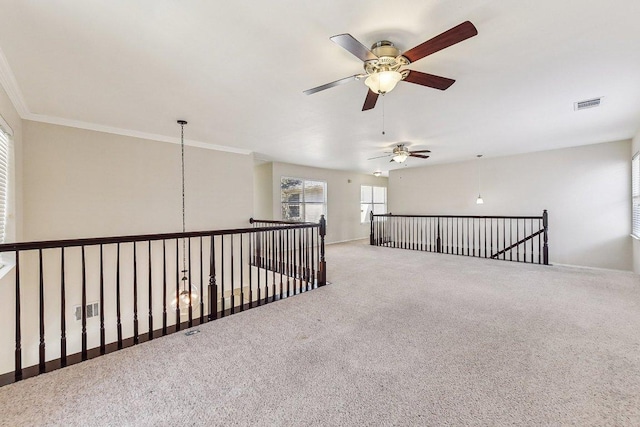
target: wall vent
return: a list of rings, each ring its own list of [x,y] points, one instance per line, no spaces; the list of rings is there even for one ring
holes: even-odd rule
[[[601,105],[602,101],[602,97],[597,97],[599,98],[595,98],[577,102],[574,103],[574,110],[577,111],[590,108],[598,107]]]
[[[100,307],[99,302],[95,302],[87,304],[86,309],[86,317],[87,319],[98,316],[100,312]],[[74,306],[74,312],[75,320],[78,321],[82,320],[82,305]]]

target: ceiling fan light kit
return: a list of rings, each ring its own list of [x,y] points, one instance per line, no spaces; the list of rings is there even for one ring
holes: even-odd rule
[[[394,89],[397,84],[402,78],[402,74],[396,71],[382,71],[368,76],[365,81],[365,83],[369,88],[372,92],[379,94],[384,94],[389,92]]]

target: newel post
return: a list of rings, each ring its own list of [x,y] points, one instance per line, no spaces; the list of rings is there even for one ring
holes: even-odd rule
[[[544,229],[543,238],[543,264],[545,265],[549,265],[548,244],[548,213],[546,209],[543,212],[543,231]]]
[[[326,285],[326,273],[325,250],[326,221],[324,215],[321,215],[319,224],[320,244],[320,256],[318,268],[318,287]]]
[[[373,220],[374,218],[373,211],[370,211],[370,245],[374,245],[374,227]]]

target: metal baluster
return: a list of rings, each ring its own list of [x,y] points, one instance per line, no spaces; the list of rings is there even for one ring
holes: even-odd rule
[[[231,284],[230,309],[230,313],[233,314],[235,313],[235,294],[234,269],[235,271],[234,264],[234,236],[232,233],[230,236],[230,248],[231,254],[230,258],[231,266]]]
[[[519,240],[519,219],[516,219],[516,242],[520,241]],[[519,263],[520,259],[520,253],[519,249],[520,245],[516,245],[516,259]]]
[[[179,331],[181,327],[180,316],[180,272],[179,257],[180,259],[179,252],[179,239],[176,239],[176,290],[174,298],[176,299],[176,306],[175,310],[176,320],[176,331]]]
[[[221,317],[225,317],[225,295],[224,284],[225,286],[224,275],[225,267],[224,262],[224,258],[225,254],[224,249],[224,239],[225,235],[221,235],[221,262],[221,278],[220,282],[221,286]]]
[[[276,300],[277,289],[276,280],[276,252],[275,235],[275,231],[271,231],[271,253],[272,275],[272,301]]]
[[[63,246],[61,249],[61,311],[60,315],[61,321],[61,367],[67,367],[67,356],[66,333],[66,304],[65,263],[65,249]],[[101,330],[104,331],[104,322],[102,296],[101,299]]]
[[[250,262],[248,274],[249,272],[249,308],[253,308],[253,301],[252,278],[252,272],[253,268]],[[255,245],[255,233],[250,233],[249,236],[249,249],[250,257],[252,258],[254,257]]]
[[[199,257],[200,267],[200,298],[199,302],[200,308],[200,324],[204,323],[204,281],[203,258],[203,238],[201,235],[199,238],[199,249],[200,253]]]
[[[21,380],[23,376],[22,367],[22,360],[21,353],[22,355],[21,342],[21,306],[20,283],[20,252],[16,250],[16,260],[15,283],[15,342],[14,361],[15,359],[14,377],[16,382]]]
[[[45,373],[45,358],[46,360],[45,351],[45,333],[44,310],[44,279],[43,268],[42,249],[38,249],[39,263],[39,330],[40,334],[39,349],[39,373]]]
[[[215,236],[211,234],[210,239],[210,271],[208,288],[209,300],[209,322],[218,318],[218,299],[216,277],[216,269],[215,246]]]
[[[264,299],[263,303],[266,304],[268,303],[269,287],[268,281],[269,255],[269,242],[268,233],[266,230],[264,233],[265,250],[264,255]]]
[[[484,233],[483,237],[484,245],[484,257],[487,258],[487,241],[486,237],[487,233],[487,229],[486,218],[483,218],[484,228]]]
[[[162,334],[163,336],[167,334],[167,276],[166,253],[166,242],[164,239],[162,242],[163,273],[163,302],[162,315],[163,321]]]
[[[192,299],[193,301],[192,294],[193,296],[192,289],[192,280],[193,276],[192,274],[191,251],[191,240],[190,236],[187,240],[187,249],[188,261],[187,272],[185,272],[185,276],[183,276],[187,278],[187,283],[189,296],[188,303],[188,326],[189,328],[193,326],[193,314]]]
[[[86,286],[86,273],[85,250],[85,246],[82,246],[82,292],[82,328],[81,333],[82,345],[81,356],[83,361],[87,360],[87,338],[86,323],[87,319],[86,314],[87,293]]]
[[[153,340],[153,303],[152,296],[153,292],[152,283],[152,259],[151,240],[149,240],[148,245],[148,325],[148,340]]]
[[[137,282],[137,259],[136,242],[133,242],[133,316],[134,344],[139,344],[138,327],[138,315]]]
[[[239,234],[240,242],[240,296],[240,310],[244,312],[244,304],[245,299],[244,292],[244,268],[243,257],[244,259],[243,252],[243,238],[244,234]]]
[[[120,282],[120,243],[117,243],[116,271],[116,315],[117,337],[117,347],[119,351],[123,346],[122,337],[121,310],[121,305]]]
[[[303,230],[298,228],[298,242],[297,240],[298,246],[298,266],[297,271],[299,282],[300,292],[303,292],[305,290],[303,282],[303,261],[302,240]]]
[[[312,286],[317,289],[316,275],[315,252],[316,249],[314,239],[316,231],[315,227],[310,230],[311,232],[311,276]]]

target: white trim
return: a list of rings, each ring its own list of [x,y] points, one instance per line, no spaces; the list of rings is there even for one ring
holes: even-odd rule
[[[180,144],[181,142],[179,137],[172,137],[144,132],[113,127],[86,122],[55,117],[44,115],[28,113],[24,119],[39,122],[65,126],[106,133],[157,141]],[[252,151],[243,149],[207,143],[199,141],[185,139],[185,145],[201,148],[238,154],[249,155]]]
[[[607,272],[618,272],[633,273],[633,271],[631,270],[625,270],[606,268],[586,266],[569,264],[565,264],[553,263],[553,265],[550,261],[550,265],[551,265],[555,267],[565,267],[581,269],[593,270]]]
[[[2,50],[0,48],[0,85],[3,87],[18,113],[23,118],[29,114],[29,110],[14,75]]]
[[[178,138],[138,131],[107,126],[98,124],[51,116],[31,113],[5,56],[0,48],[0,84],[6,92],[14,107],[22,119],[95,131],[150,140],[180,144],[180,139]],[[191,140],[185,140],[185,145],[201,148],[238,154],[249,155],[253,151],[238,148]],[[2,118],[0,125],[5,126],[8,134],[13,137],[13,131]]]
[[[14,135],[13,130],[1,115],[0,116],[0,129],[2,130],[11,137],[15,136]]]
[[[325,245],[331,245],[336,244],[345,243],[363,240],[368,240],[368,237],[364,237],[360,238],[350,239],[340,241],[332,242],[326,242]]]

